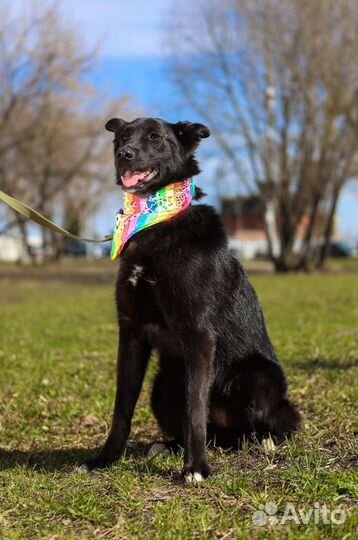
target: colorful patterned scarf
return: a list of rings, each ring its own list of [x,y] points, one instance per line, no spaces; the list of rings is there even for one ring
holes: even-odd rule
[[[195,190],[194,180],[186,179],[183,181],[171,184],[160,189],[155,193],[146,198],[142,198],[133,194],[124,192],[124,207],[116,214],[111,253],[111,260],[116,259],[120,254],[127,241],[135,234],[144,229],[172,218],[184,211],[191,204]]]

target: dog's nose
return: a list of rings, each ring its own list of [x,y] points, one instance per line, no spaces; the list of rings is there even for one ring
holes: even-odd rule
[[[130,160],[134,158],[135,157],[135,153],[134,152],[131,148],[127,147],[125,148],[123,148],[117,152],[117,157],[120,159],[125,159]]]

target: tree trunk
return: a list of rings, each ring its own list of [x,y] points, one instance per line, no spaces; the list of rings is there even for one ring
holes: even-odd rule
[[[319,204],[321,199],[321,194],[318,194],[313,201],[308,224],[306,229],[305,234],[303,241],[303,245],[301,250],[301,254],[300,267],[306,270],[310,270],[310,262],[312,262],[313,249],[312,244],[312,238],[316,222]]]
[[[285,272],[296,271],[300,269],[299,264],[299,257],[294,251],[294,246],[297,228],[293,223],[292,217],[290,214],[290,209],[291,205],[287,193],[286,198],[278,201],[280,211],[277,220],[277,228],[279,232],[280,244],[280,255],[274,259],[275,270],[278,272]]]
[[[328,215],[323,235],[323,243],[319,251],[317,264],[316,267],[322,269],[324,265],[328,255],[329,251],[329,247],[333,230],[333,226],[340,190],[341,189],[337,187],[334,192],[332,200],[330,209]]]
[[[19,228],[22,240],[23,245],[25,249],[27,255],[32,263],[36,262],[35,261],[35,254],[34,254],[28,241],[28,235],[25,221],[21,216],[17,216],[16,218],[17,220],[17,224]]]
[[[270,200],[266,202],[263,202],[263,221],[264,225],[269,257],[272,262],[274,262],[273,237],[273,227],[275,227],[274,208],[274,203]]]
[[[274,261],[275,271],[279,273],[295,272],[299,271],[303,269],[300,263],[300,259],[298,255],[291,250],[286,249],[284,252],[281,252],[280,256],[275,258]]]

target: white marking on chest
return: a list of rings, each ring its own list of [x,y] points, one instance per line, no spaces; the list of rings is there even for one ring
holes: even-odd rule
[[[138,265],[134,265],[132,271],[132,272],[128,280],[134,287],[137,285],[138,279],[142,276],[144,268],[143,266]]]

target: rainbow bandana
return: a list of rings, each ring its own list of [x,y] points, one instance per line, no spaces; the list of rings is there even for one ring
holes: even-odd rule
[[[183,181],[171,184],[160,189],[155,193],[146,198],[142,198],[133,194],[124,192],[124,207],[116,214],[111,253],[111,259],[114,260],[119,256],[124,246],[133,235],[144,229],[170,219],[176,216],[185,210],[191,204],[195,190],[194,180],[186,179]]]

